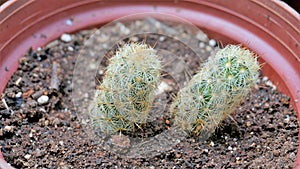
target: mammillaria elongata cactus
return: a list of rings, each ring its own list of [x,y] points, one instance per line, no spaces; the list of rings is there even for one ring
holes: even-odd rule
[[[115,56],[110,59],[110,63],[105,74],[103,81],[96,95],[97,106],[96,111],[91,111],[91,116],[95,127],[100,127],[100,130],[106,133],[112,133],[124,131],[132,131],[134,127],[146,122],[148,114],[154,100],[154,93],[160,79],[160,75],[161,65],[155,50],[147,44],[141,43],[129,43],[118,49]]]
[[[255,84],[258,77],[258,71],[260,68],[254,53],[240,46],[232,45],[228,45],[223,49],[219,50],[216,55],[209,58],[202,68],[178,94],[170,109],[171,113],[174,113],[175,117],[174,124],[178,126],[185,131],[198,135],[202,133],[213,132],[223,119],[229,116],[229,114],[233,112]]]

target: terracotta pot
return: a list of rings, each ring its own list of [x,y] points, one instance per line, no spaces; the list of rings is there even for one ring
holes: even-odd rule
[[[53,0],[42,1],[26,0],[12,0],[5,3],[0,9],[0,75],[1,79],[0,88],[1,93],[11,76],[17,68],[19,58],[23,56],[30,47],[35,49],[57,38],[64,32],[73,32],[81,29],[100,25],[129,14],[144,12],[159,12],[171,14],[186,19],[202,29],[204,29],[212,38],[216,38],[224,43],[228,42],[243,43],[261,56],[261,62],[266,62],[263,68],[263,73],[271,79],[280,91],[291,96],[291,101],[299,116],[300,108],[300,17],[298,13],[281,1],[269,0],[243,0],[233,5],[231,0],[208,0],[162,1],[158,0],[130,1],[117,0],[111,1],[87,0],[65,0],[61,1]],[[300,149],[299,147],[295,166],[300,165]],[[66,23],[67,20],[72,20],[72,25]]]

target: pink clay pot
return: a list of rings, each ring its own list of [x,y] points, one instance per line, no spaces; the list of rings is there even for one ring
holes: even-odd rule
[[[18,64],[18,59],[24,55],[31,46],[34,49],[44,45],[57,38],[63,33],[68,33],[91,27],[99,26],[118,18],[131,14],[146,12],[159,12],[174,15],[185,19],[204,30],[211,37],[219,40],[224,43],[240,43],[244,44],[261,56],[261,63],[266,62],[262,70],[264,75],[268,76],[278,88],[282,92],[290,96],[293,108],[298,112],[298,119],[300,110],[300,17],[298,13],[281,1],[275,0],[244,0],[233,3],[232,0],[187,0],[181,1],[139,0],[113,0],[109,1],[93,0],[46,0],[11,0],[0,6],[0,92],[2,93],[8,81],[17,68]],[[300,163],[300,149],[298,148],[297,158],[295,162],[295,168],[299,167]],[[67,26],[66,21],[72,19],[72,26]]]

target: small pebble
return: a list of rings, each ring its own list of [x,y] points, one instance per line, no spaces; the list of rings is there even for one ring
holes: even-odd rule
[[[273,153],[275,157],[278,157],[279,155],[279,151],[277,150],[273,150]]]
[[[48,103],[49,99],[49,97],[45,95],[41,95],[43,96],[40,96],[37,100],[40,105]]]
[[[211,47],[215,47],[217,43],[216,40],[212,39],[210,41],[209,39],[209,44]]]
[[[168,126],[170,123],[170,121],[169,120],[165,120],[165,122]]]
[[[48,126],[49,124],[49,120],[46,120],[44,123],[45,126]]]
[[[205,47],[206,51],[210,52],[211,50],[212,52],[212,47],[211,46],[207,46]]]
[[[131,41],[136,42],[139,40],[138,37],[134,36],[130,38]]]
[[[74,48],[70,46],[68,46],[68,51],[72,52],[73,50],[74,52]]]
[[[81,125],[80,124],[76,124],[75,128],[78,129],[82,128],[81,127]]]
[[[204,48],[206,46],[204,42],[200,42],[199,44],[199,48]]]
[[[163,81],[159,84],[159,85],[156,91],[155,90],[155,95],[159,95],[165,92],[173,90],[173,88],[167,83]]]
[[[215,146],[214,142],[211,141],[210,144],[213,148]]]
[[[99,75],[103,75],[104,73],[104,71],[100,69],[98,73]]]
[[[266,77],[265,75],[262,80],[263,81],[267,81],[268,79],[267,75]]]
[[[66,20],[66,25],[71,26],[72,26],[73,23],[71,19],[67,19],[69,20]]]
[[[72,36],[69,34],[62,34],[60,38],[63,42],[70,42],[72,40]]]
[[[166,38],[165,36],[160,36],[159,39],[159,41],[163,42]]]
[[[5,95],[9,98],[15,98],[16,97],[14,92],[9,92]]]
[[[34,99],[36,99],[43,95],[43,91],[38,91],[34,93],[33,92],[32,97]]]
[[[247,121],[246,124],[247,127],[250,127],[251,126],[251,122]]]
[[[232,151],[230,150],[234,149],[230,146],[228,146],[228,150]]]
[[[22,96],[22,92],[18,92],[15,96],[17,98],[23,97]]]
[[[180,158],[181,156],[181,154],[177,153],[175,155],[176,158]]]
[[[27,162],[23,162],[23,165],[27,167],[31,165]]]
[[[27,154],[23,157],[28,160],[31,158],[31,155],[29,154]]]
[[[196,36],[197,39],[201,41],[207,42],[208,38],[206,34],[204,32],[200,31],[199,30]]]
[[[11,126],[5,126],[4,129],[6,132],[12,132],[13,131],[13,127]]]

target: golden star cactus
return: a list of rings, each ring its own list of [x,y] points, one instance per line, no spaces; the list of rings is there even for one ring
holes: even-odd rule
[[[141,43],[129,43],[118,49],[115,56],[110,59],[110,63],[105,74],[103,81],[96,95],[97,109],[91,112],[91,115],[94,126],[100,128],[101,131],[111,134],[112,133],[124,131],[132,131],[135,125],[138,126],[146,122],[148,114],[154,100],[154,93],[160,79],[160,73],[161,67],[160,62],[155,50],[147,44]]]
[[[256,57],[254,53],[240,46],[232,45],[228,45],[223,49],[219,50],[216,55],[209,58],[202,68],[178,94],[176,99],[172,104],[170,110],[175,116],[174,124],[186,131],[198,135],[202,133],[209,133],[213,132],[223,119],[229,116],[229,114],[233,112],[255,84],[257,80],[260,67]]]

